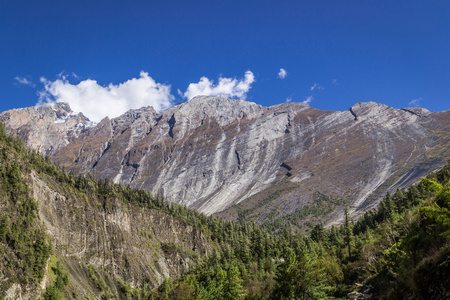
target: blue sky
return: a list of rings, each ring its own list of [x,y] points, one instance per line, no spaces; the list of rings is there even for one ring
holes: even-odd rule
[[[150,87],[159,98],[148,103],[159,105],[163,108],[182,101],[199,92],[230,91],[230,95],[267,106],[290,101],[308,101],[312,107],[327,110],[345,110],[360,101],[375,101],[395,107],[421,106],[434,111],[450,110],[450,1],[385,1],[381,0],[329,1],[132,1],[20,1],[0,0],[0,84],[1,96],[0,111],[35,105],[41,99],[61,100],[65,97],[75,97],[80,90],[79,83],[85,81],[87,89],[94,88],[94,92],[85,93],[84,97],[105,97],[116,88],[123,97],[133,94],[129,90]],[[145,92],[136,97],[142,97],[129,105],[145,104]],[[278,76],[281,67],[287,72],[283,80]],[[227,79],[220,88],[216,86],[221,78]],[[86,99],[78,105],[88,105],[87,101],[98,101]],[[245,75],[250,70],[252,78]]]

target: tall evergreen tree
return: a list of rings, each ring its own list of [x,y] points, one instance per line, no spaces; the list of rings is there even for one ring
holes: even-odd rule
[[[346,244],[348,249],[348,254],[350,260],[351,258],[351,244],[353,237],[353,230],[352,221],[350,215],[349,216],[348,206],[346,206],[345,209],[345,214],[344,233],[344,240]]]

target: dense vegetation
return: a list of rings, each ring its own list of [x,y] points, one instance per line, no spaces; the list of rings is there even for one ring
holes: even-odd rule
[[[27,184],[22,175],[23,165],[18,154],[27,152],[21,140],[6,135],[4,127],[0,123],[0,228],[0,261],[1,271],[6,277],[13,278],[13,281],[24,283],[36,283],[40,281],[44,275],[45,266],[49,257],[52,252],[52,248],[46,236],[37,219],[38,211],[38,205],[36,201],[30,197]]]
[[[162,197],[143,190],[136,190],[104,179],[96,180],[89,174],[76,176],[57,167],[47,158],[42,158],[36,151],[27,150],[19,140],[6,135],[2,124],[0,124],[0,175],[2,207],[0,231],[1,268],[7,270],[16,270],[17,282],[24,284],[31,281],[37,283],[43,276],[43,268],[52,253],[48,240],[36,219],[38,206],[29,196],[28,189],[21,173],[33,169],[37,172],[57,179],[60,183],[89,194],[118,199],[124,202],[160,210],[186,223],[201,228],[213,248],[208,255],[194,262],[190,272],[180,278],[166,279],[158,289],[152,289],[143,283],[141,287],[132,289],[123,279],[118,279],[122,299],[310,299],[345,298],[348,292],[356,291],[371,293],[374,297],[397,299],[409,296],[425,299],[437,299],[449,292],[450,216],[450,164],[407,190],[398,190],[392,195],[388,194],[380,204],[377,210],[368,212],[355,223],[347,213],[345,222],[342,226],[325,229],[322,224],[316,224],[307,236],[294,230],[296,224],[280,223],[276,228],[243,222],[232,222],[203,214],[174,203],[168,204]],[[59,263],[52,267],[55,280],[44,296],[48,299],[60,299],[70,278]],[[176,252],[181,250],[174,245],[166,243],[161,245],[163,251]],[[93,268],[89,275],[98,278]]]
[[[169,288],[160,289],[159,297],[176,298],[178,294],[182,299],[188,292],[193,299],[237,299],[244,294],[247,299],[325,299],[331,297],[345,297],[348,292],[358,289],[375,297],[391,299],[400,299],[411,296],[417,299],[440,299],[448,296],[450,283],[450,243],[450,163],[441,170],[423,179],[419,184],[411,186],[408,190],[399,190],[393,195],[387,195],[381,203],[376,211],[367,212],[358,222],[353,222],[347,215],[345,224],[325,230],[321,224],[316,225],[308,236],[291,232],[289,227],[284,228],[282,235],[272,236],[255,225],[225,225],[225,229],[213,231],[212,236],[226,235],[218,241],[222,244],[195,272],[176,282]],[[239,272],[232,281],[222,274],[223,269],[227,274]],[[229,287],[231,281],[235,283],[234,288],[234,296],[230,296]],[[211,220],[214,229],[214,223],[219,220]]]

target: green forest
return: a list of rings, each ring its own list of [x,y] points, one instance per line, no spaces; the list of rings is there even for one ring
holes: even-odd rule
[[[346,212],[345,222],[340,226],[327,228],[317,223],[307,235],[294,230],[295,226],[286,218],[284,223],[258,225],[254,223],[228,221],[217,217],[208,216],[179,204],[166,202],[161,195],[152,195],[149,191],[133,189],[106,179],[95,180],[91,174],[77,175],[66,172],[53,164],[48,157],[43,159],[36,151],[27,149],[18,138],[7,135],[4,126],[0,124],[0,266],[3,273],[22,285],[36,284],[42,279],[45,265],[53,255],[52,245],[39,221],[39,205],[30,195],[24,175],[33,170],[42,176],[50,176],[61,184],[86,194],[118,199],[124,203],[159,210],[181,221],[201,229],[211,245],[211,251],[192,262],[191,271],[176,278],[168,278],[157,288],[143,284],[132,288],[125,278],[120,279],[120,299],[345,299],[350,296],[359,299],[442,299],[450,295],[450,163],[437,172],[429,175],[416,184],[386,195],[376,210],[369,211],[356,221],[349,216],[350,207],[342,207]],[[52,284],[43,295],[44,299],[61,299],[70,298],[66,290],[70,282],[69,273],[57,259],[51,259]],[[179,251],[176,245],[168,243],[162,245],[164,251]],[[105,292],[102,299],[112,297]],[[96,276],[92,270],[92,278]]]

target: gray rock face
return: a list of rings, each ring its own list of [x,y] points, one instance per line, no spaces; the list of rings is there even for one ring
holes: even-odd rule
[[[47,104],[43,106],[9,110],[0,114],[0,120],[6,124],[7,132],[19,136],[25,143],[29,147],[37,150],[43,155],[53,155],[56,151],[65,146],[73,139],[77,137],[83,132],[94,125],[82,113],[74,114],[67,103],[56,103],[54,104]]]
[[[285,104],[268,108],[249,102],[221,98],[197,97],[189,102],[173,107],[159,114],[149,109],[130,112],[123,116],[110,121],[111,126],[100,124],[105,130],[95,134],[93,140],[89,142],[97,141],[95,155],[67,159],[67,147],[55,155],[54,160],[68,168],[87,170],[87,166],[93,166],[94,176],[112,178],[116,181],[136,187],[150,188],[155,192],[161,192],[170,200],[198,208],[209,214],[221,211],[238,199],[247,197],[271,185],[275,179],[281,163],[290,153],[285,153],[282,160],[279,156],[280,150],[285,152],[283,137],[289,137],[289,143],[294,144],[297,137],[289,134],[291,119],[299,112],[310,109],[306,104]],[[301,148],[292,148],[293,153],[301,153]],[[87,139],[91,134],[87,134],[77,140]],[[78,147],[70,153],[79,152]]]
[[[269,107],[263,107],[254,103],[217,97],[196,97],[190,101],[157,113],[150,107],[130,111],[118,118],[102,120],[97,126],[81,134],[55,153],[52,159],[57,163],[75,172],[92,172],[96,177],[109,178],[116,182],[164,194],[167,199],[198,209],[208,214],[220,213],[227,218],[236,219],[240,210],[259,223],[302,211],[305,207],[317,205],[318,195],[325,195],[329,202],[327,213],[319,217],[328,225],[341,222],[344,201],[351,205],[351,214],[356,217],[378,204],[386,192],[411,184],[427,173],[444,165],[450,158],[450,111],[435,113],[419,108],[397,109],[371,102],[357,104],[347,111],[322,111],[301,103],[286,103]]]
[[[59,185],[50,178],[43,179],[33,172],[27,178],[32,196],[39,204],[39,218],[45,226],[46,232],[52,240],[54,252],[64,265],[70,276],[71,285],[78,291],[80,298],[89,299],[99,291],[93,290],[87,274],[81,270],[89,265],[94,267],[108,277],[113,275],[115,279],[120,278],[133,286],[141,286],[145,281],[153,287],[159,286],[165,278],[180,276],[189,270],[192,260],[188,255],[181,255],[177,252],[173,253],[165,253],[161,248],[161,244],[172,243],[181,249],[194,249],[198,256],[205,255],[210,249],[207,238],[203,235],[200,229],[184,223],[168,215],[157,210],[141,208],[131,205],[126,205],[115,199],[104,199],[103,204],[99,198],[86,199],[82,200],[61,190],[55,189]],[[117,290],[110,284],[113,295],[118,295]],[[29,299],[37,299],[36,296]]]

